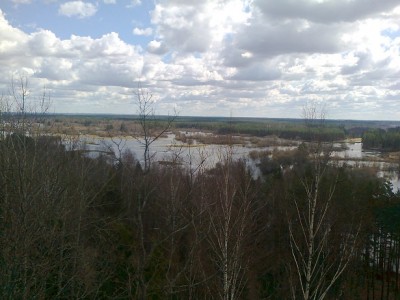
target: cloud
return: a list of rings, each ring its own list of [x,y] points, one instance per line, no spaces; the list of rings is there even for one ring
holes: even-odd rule
[[[157,4],[152,14],[152,22],[158,25],[157,30],[157,34],[169,47],[178,48],[186,52],[196,51],[203,52],[208,49],[209,39],[211,38],[208,24],[202,20],[201,14],[202,6],[194,6],[188,5],[163,7],[165,6]]]
[[[297,54],[309,54],[318,53],[325,54],[338,53],[345,50],[347,45],[343,40],[343,36],[352,29],[351,25],[342,23],[334,24],[313,23],[306,20],[294,18],[290,19],[271,20],[269,17],[262,14],[257,7],[253,7],[252,17],[245,26],[238,28],[235,34],[225,41],[224,49],[221,53],[221,58],[227,66],[240,67],[247,67],[249,64],[278,56]]]
[[[0,72],[5,75],[13,73],[16,69],[20,69],[22,67],[29,68],[33,66],[34,62],[32,58],[24,55],[27,43],[27,36],[24,32],[17,28],[11,26],[5,18],[4,14],[0,9]]]
[[[39,78],[43,78],[50,81],[69,81],[73,80],[74,73],[72,69],[73,65],[72,62],[67,59],[63,58],[58,60],[57,65],[55,65],[55,61],[52,59],[48,59],[44,58],[41,64],[40,68],[35,72],[35,77]]]
[[[255,64],[248,67],[238,70],[237,74],[236,74],[230,78],[236,80],[260,81],[276,80],[280,78],[281,76],[281,71],[275,67],[271,66],[267,66],[264,64]]]
[[[141,36],[148,36],[152,35],[153,31],[152,28],[149,27],[141,29],[142,28],[135,27],[133,30],[133,34]]]
[[[105,105],[102,99],[113,99],[118,102],[124,102],[124,95],[119,95],[115,92],[115,88],[124,89],[131,88],[139,78],[143,67],[143,57],[140,53],[140,49],[122,41],[117,33],[106,34],[97,39],[88,37],[72,36],[68,39],[61,39],[49,30],[41,30],[28,34],[10,25],[5,18],[4,14],[0,10],[0,72],[5,75],[0,79],[0,90],[6,92],[12,74],[26,74],[31,76],[30,81],[32,90],[40,90],[44,84],[50,90],[56,109],[64,108],[64,110],[70,111],[72,103],[77,104],[76,109],[88,109],[92,103],[92,98],[97,97],[97,103],[101,106]],[[82,102],[78,105],[72,97],[79,97]],[[64,104],[69,102],[69,106]]]
[[[168,48],[184,53],[195,52],[204,53],[208,51],[217,51],[220,47],[227,35],[232,34],[241,26],[245,24],[250,15],[247,11],[248,5],[248,1],[236,0],[226,0],[216,1],[212,0],[196,1],[184,1],[178,0],[166,1],[164,0],[157,3],[151,14],[151,21],[156,27],[156,31],[157,39],[162,41],[166,44]]]
[[[123,64],[107,60],[96,60],[85,62],[76,66],[77,75],[80,79],[80,84],[83,85],[88,84],[103,87],[108,87],[113,86],[130,88],[134,87],[136,82],[138,79],[141,72],[141,64],[136,62],[131,62]]]
[[[87,18],[93,16],[97,11],[97,7],[93,4],[88,2],[78,1],[72,1],[61,4],[58,10],[59,14],[69,17]]]
[[[155,54],[162,55],[166,54],[169,50],[165,44],[161,42],[156,40],[153,40],[149,42],[147,46],[147,50],[151,53]]]
[[[133,35],[152,36],[145,39],[127,35],[131,43],[123,39],[125,35],[107,31],[96,38],[74,34],[67,38],[62,38],[49,28],[25,32],[9,23],[0,10],[0,72],[5,75],[0,79],[0,90],[7,91],[7,74],[22,73],[31,74],[33,84],[49,86],[57,111],[126,112],[132,100],[132,90],[139,79],[154,95],[159,104],[157,111],[165,114],[175,103],[184,114],[229,115],[230,110],[239,115],[273,117],[286,116],[299,118],[303,103],[309,100],[330,102],[330,116],[337,118],[363,118],[382,113],[374,118],[388,118],[387,107],[394,111],[399,100],[400,56],[400,6],[394,9],[396,0],[378,1],[364,0],[374,8],[365,7],[362,0],[317,0],[279,1],[243,0],[158,0],[150,13],[151,20],[141,20],[142,24],[151,24],[132,29]],[[89,16],[78,9],[70,9],[70,16],[78,17]],[[97,7],[89,2],[77,1],[64,3],[92,4],[96,14]],[[141,13],[144,6],[135,8],[135,12]],[[343,10],[343,15],[332,13]],[[112,0],[99,1],[111,4]]]
[[[279,55],[290,53],[330,53],[337,52],[343,49],[343,44],[341,40],[340,32],[343,30],[342,26],[333,26],[317,25],[311,26],[305,22],[294,20],[286,23],[270,24],[262,22],[253,23],[251,26],[246,27],[240,33],[240,37],[237,41],[236,47],[240,49],[245,49],[251,52],[262,56]]]
[[[300,0],[282,0],[278,1],[274,0],[255,0],[255,4],[261,11],[264,15],[270,18],[279,20],[282,19],[303,19],[319,23],[352,22],[378,14],[394,8],[400,4],[397,0],[386,0],[382,1],[370,0],[334,0],[322,1]]]
[[[353,62],[352,64],[347,64],[342,66],[341,73],[344,75],[348,75],[355,74],[362,71],[367,68],[370,67],[373,62],[371,60],[371,54],[367,52],[356,52],[352,54]]]
[[[116,0],[104,0],[102,1],[106,4],[116,4]]]

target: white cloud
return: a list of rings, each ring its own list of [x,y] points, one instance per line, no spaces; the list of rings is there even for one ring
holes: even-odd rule
[[[107,101],[125,102],[126,95],[118,94],[116,88],[122,89],[133,87],[141,74],[143,66],[143,57],[137,48],[122,41],[116,33],[107,34],[97,39],[87,37],[73,36],[69,39],[60,39],[52,32],[48,30],[42,30],[29,34],[11,26],[0,10],[0,72],[5,75],[0,79],[0,91],[7,92],[7,87],[12,74],[27,74],[31,75],[30,82],[32,90],[40,91],[43,84],[50,90],[56,112],[60,109],[70,112],[72,106],[76,111],[88,109],[96,98],[98,109],[107,105]],[[78,94],[82,96],[77,103],[74,99]]]
[[[167,53],[168,51],[168,47],[167,49],[166,45],[161,42],[156,40],[153,40],[148,43],[147,49],[150,53],[162,55]]]
[[[253,54],[251,52],[245,51],[247,52],[244,52],[240,55],[245,58],[249,58],[253,57]]]
[[[158,39],[163,41],[169,48],[184,52],[191,52],[196,51],[201,53],[218,50],[225,38],[230,34],[234,34],[239,27],[245,25],[251,14],[247,10],[249,4],[244,0],[228,0],[216,1],[212,0],[196,1],[185,1],[177,0],[167,1],[163,0],[156,4],[155,8],[152,12],[152,23],[157,26],[156,32]]]
[[[365,7],[362,0],[317,1],[313,0],[299,0],[295,8],[294,1],[250,0],[158,0],[150,15],[152,24],[132,29],[134,35],[148,35],[152,37],[148,45],[135,45],[127,43],[115,32],[106,33],[98,38],[74,35],[68,38],[61,38],[49,29],[42,29],[27,33],[9,24],[4,14],[0,11],[0,73],[5,74],[0,80],[0,90],[6,91],[5,85],[8,73],[23,72],[32,74],[33,81],[44,82],[51,90],[57,111],[126,112],[132,100],[131,89],[139,79],[160,100],[157,112],[165,113],[176,104],[185,114],[228,115],[231,109],[239,115],[275,117],[281,116],[300,117],[302,105],[308,100],[327,101],[333,110],[329,115],[336,118],[369,117],[374,113],[382,113],[377,118],[387,118],[390,114],[384,112],[386,107],[394,111],[400,100],[400,55],[400,6],[393,10],[397,0],[379,1],[366,0],[373,8]],[[88,16],[79,5],[91,4],[96,12],[97,7],[89,2],[75,1],[68,13],[70,16],[81,17]],[[342,16],[331,12],[345,10]],[[102,0],[111,4],[115,0]]]
[[[33,59],[24,55],[25,50],[27,46],[27,34],[20,30],[11,26],[5,18],[4,14],[0,9],[0,72],[6,76],[23,67],[32,67],[34,63]],[[9,79],[3,78],[0,81]]]
[[[133,30],[133,34],[141,36],[148,36],[152,35],[153,31],[152,28],[149,27],[145,28],[142,29],[142,28],[135,27]]]
[[[85,18],[93,16],[97,11],[97,7],[93,4],[88,2],[78,1],[72,1],[61,4],[58,10],[59,14],[64,15],[68,17],[72,17]]]
[[[116,0],[104,0],[102,1],[106,4],[116,4]]]
[[[72,81],[74,78],[73,64],[69,59],[62,58],[57,61],[57,65],[56,67],[54,59],[48,58],[50,59],[44,58],[39,68],[36,70],[35,75],[36,77],[45,79],[52,82],[61,81]]]

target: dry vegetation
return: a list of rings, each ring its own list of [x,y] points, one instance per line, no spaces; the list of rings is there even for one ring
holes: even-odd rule
[[[124,136],[137,133],[138,135],[140,132],[140,128],[137,122],[133,120],[118,120],[108,119],[92,118],[82,117],[82,118],[63,116],[54,117],[48,124],[50,129],[50,132],[54,134],[78,135],[90,135],[102,137],[120,136]]]

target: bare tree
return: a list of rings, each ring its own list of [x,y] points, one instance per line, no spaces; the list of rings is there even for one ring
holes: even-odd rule
[[[212,189],[212,193],[216,193],[210,198],[214,200],[208,208],[210,226],[209,241],[212,251],[215,256],[214,260],[218,278],[220,283],[218,287],[219,299],[228,300],[240,299],[241,295],[246,284],[246,272],[250,259],[247,243],[251,235],[255,217],[253,204],[254,196],[251,192],[251,185],[252,179],[243,162],[233,160],[232,148],[230,146],[225,156],[222,160],[223,164],[217,168],[218,172],[213,180],[215,185]]]
[[[13,132],[19,132],[25,135],[29,130],[29,135],[37,134],[42,129],[40,124],[44,124],[44,118],[51,104],[50,95],[46,87],[43,87],[42,93],[39,95],[33,95],[29,87],[29,77],[20,75],[18,79],[12,77],[10,84],[9,92],[10,98],[8,99],[6,107],[8,112],[13,115]]]
[[[0,139],[0,184],[2,191],[0,198],[0,284],[0,297],[6,299],[58,298],[63,297],[78,299],[88,297],[96,288],[95,280],[89,278],[94,265],[94,255],[90,255],[90,247],[86,246],[88,240],[85,236],[92,225],[93,219],[89,217],[89,211],[93,211],[94,201],[101,191],[105,181],[99,174],[107,178],[107,172],[95,172],[99,165],[93,160],[88,159],[78,153],[66,151],[61,139],[43,134],[42,127],[49,96],[46,91],[37,96],[29,92],[27,78],[21,78],[12,82],[6,106],[7,127]],[[87,179],[96,176],[96,181]],[[97,184],[95,189],[93,182]]]
[[[173,123],[177,116],[176,112],[172,115],[168,115],[167,119],[163,122],[161,122],[156,119],[153,98],[153,94],[146,89],[142,88],[140,83],[135,93],[136,98],[137,110],[141,132],[142,137],[137,139],[144,147],[144,170],[146,174],[150,170],[151,161],[150,146],[157,140],[166,132],[168,131]]]
[[[292,196],[295,212],[288,220],[290,248],[295,267],[294,272],[299,283],[301,298],[305,300],[321,300],[325,298],[332,287],[337,281],[346,268],[353,254],[358,233],[357,231],[339,233],[340,239],[335,238],[332,212],[332,201],[337,183],[337,177],[332,179],[332,183],[329,187],[323,186],[324,180],[327,176],[336,176],[328,173],[331,146],[324,145],[319,139],[320,135],[316,135],[318,139],[309,144],[309,150],[310,168],[307,173],[299,175],[300,184],[303,189],[304,197]],[[303,113],[307,123],[317,127],[322,124],[325,112],[313,106],[305,106]],[[297,294],[295,284],[291,284],[293,298],[295,299]]]

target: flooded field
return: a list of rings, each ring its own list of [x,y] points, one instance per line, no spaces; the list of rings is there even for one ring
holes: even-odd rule
[[[200,165],[206,168],[213,167],[218,162],[224,159],[228,153],[232,155],[234,159],[245,159],[256,177],[260,172],[257,167],[257,161],[250,159],[249,154],[253,151],[267,152],[273,153],[273,151],[286,151],[296,149],[299,142],[291,142],[290,146],[275,144],[275,145],[263,147],[257,147],[249,143],[228,145],[204,144],[199,144],[195,140],[190,143],[184,143],[175,139],[175,135],[170,132],[167,136],[160,138],[152,143],[150,149],[150,153],[153,161],[164,162],[172,162],[192,167],[194,168]],[[399,164],[394,162],[386,161],[379,151],[364,151],[361,142],[345,142],[333,144],[332,159],[340,165],[347,165],[353,167],[370,167],[376,169],[377,175],[386,179],[392,184],[394,193],[400,189],[399,168]],[[131,151],[139,161],[143,162],[144,145],[138,140],[130,137],[101,138],[94,136],[85,136],[80,139],[79,146],[89,151],[93,156],[97,153],[107,153],[114,152],[116,159],[127,150]]]

